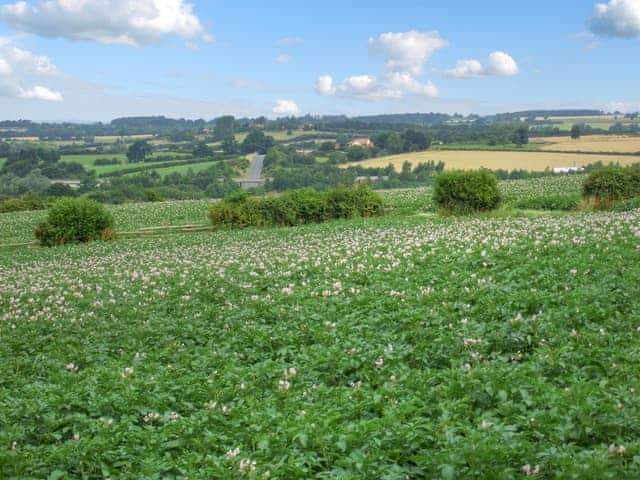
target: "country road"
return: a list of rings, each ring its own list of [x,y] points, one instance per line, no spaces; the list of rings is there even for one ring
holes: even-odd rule
[[[261,178],[263,166],[265,155],[255,154],[251,161],[251,163],[247,178],[248,181],[259,181]]]

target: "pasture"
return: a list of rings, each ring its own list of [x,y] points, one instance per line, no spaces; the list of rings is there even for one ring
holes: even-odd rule
[[[345,166],[379,167],[385,167],[391,163],[398,172],[406,160],[413,165],[423,162],[432,161],[436,162],[443,161],[446,169],[460,169],[464,170],[477,169],[482,167],[494,170],[500,169],[511,170],[522,169],[532,171],[543,171],[548,168],[576,166],[582,166],[600,161],[606,164],[611,163],[618,163],[622,165],[629,165],[640,161],[640,156],[631,156],[599,154],[582,154],[518,151],[446,151],[426,151],[374,158],[349,164]]]
[[[633,153],[640,154],[640,136],[622,135],[590,135],[583,136],[578,139],[573,139],[569,136],[563,137],[540,137],[531,139],[532,144],[537,146],[542,150],[567,151],[595,152],[604,153]]]
[[[640,477],[639,372],[640,358],[640,211],[497,219],[479,218],[453,219],[408,215],[334,222],[286,229],[256,229],[180,235],[63,247],[0,250],[0,379],[0,446],[3,478],[219,478],[294,479],[519,478],[536,471],[540,478],[635,478]],[[192,223],[206,214],[206,201],[114,207],[120,228],[174,222],[177,205],[184,206],[182,220]],[[388,192],[397,207],[416,205],[427,191]],[[0,214],[0,231],[5,232],[7,220],[42,214]]]
[[[97,153],[95,154],[90,154],[64,155],[60,158],[62,162],[75,163],[81,164],[87,171],[91,170],[95,170],[98,175],[104,174],[140,166],[149,166],[151,169],[154,162],[133,164],[129,163],[125,153]],[[178,160],[192,157],[191,155],[179,152],[163,151],[155,151],[148,157],[155,158],[159,156],[171,156]],[[95,159],[111,159],[115,158],[121,161],[121,164],[109,165],[94,165]]]

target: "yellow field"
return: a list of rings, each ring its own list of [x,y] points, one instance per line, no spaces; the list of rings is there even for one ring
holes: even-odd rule
[[[606,163],[618,163],[626,165],[640,162],[640,156],[627,156],[599,154],[579,154],[540,152],[511,152],[489,151],[427,151],[376,158],[360,162],[351,163],[346,166],[379,167],[384,167],[391,163],[399,171],[404,162],[408,161],[412,164],[429,161],[444,162],[446,169],[475,169],[484,167],[493,170],[502,169],[509,170],[522,169],[532,171],[542,171],[548,168],[561,167],[582,166],[599,161]]]
[[[544,150],[575,151],[600,152],[633,153],[640,152],[640,136],[614,135],[588,135],[575,140],[568,136],[562,137],[544,137],[531,139],[531,143],[543,143],[546,144],[540,148]]]
[[[119,138],[123,138],[125,141],[129,140],[148,139],[154,137],[154,135],[148,134],[143,134],[139,135],[135,135],[119,136],[114,135],[108,136],[95,136],[95,143],[115,143]]]

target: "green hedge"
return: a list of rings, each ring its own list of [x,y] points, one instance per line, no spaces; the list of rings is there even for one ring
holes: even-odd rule
[[[275,197],[254,197],[245,192],[232,193],[210,207],[209,216],[214,227],[231,228],[255,226],[289,226],[312,223],[320,223],[331,219],[350,218],[356,216],[367,217],[383,214],[383,198],[366,185],[354,187],[338,187],[321,193],[313,189],[302,189],[289,191]]]
[[[48,246],[58,246],[70,243],[88,242],[98,240],[110,240],[113,236],[114,221],[112,216],[103,205],[91,200],[83,198],[65,198],[54,203],[48,213],[46,220],[38,225],[35,231],[35,235],[41,245]]]
[[[594,171],[588,176],[583,185],[583,196],[588,199],[595,201],[596,206],[607,207],[616,201],[632,199],[640,196],[640,166],[624,167],[610,166]]]
[[[483,169],[475,171],[455,171],[443,172],[435,177],[433,200],[442,209],[450,213],[463,214],[492,210],[498,207],[502,200],[495,175],[488,170]]]
[[[577,210],[580,205],[581,197],[579,193],[569,194],[544,195],[523,199],[516,202],[514,206],[520,209],[545,210],[555,210],[570,211]]]

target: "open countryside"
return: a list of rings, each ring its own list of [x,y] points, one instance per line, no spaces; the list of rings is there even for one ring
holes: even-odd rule
[[[0,0],[0,480],[640,480],[640,95],[640,0],[504,2],[371,0],[366,3],[173,0]]]
[[[491,169],[544,171],[556,167],[582,167],[596,162],[630,165],[640,162],[640,156],[632,156],[597,154],[581,154],[538,152],[486,151],[432,151],[409,153],[376,158],[356,163],[364,168],[384,168],[391,163],[398,172],[405,161],[413,165],[429,161],[444,162],[447,169],[461,169],[465,170],[481,168]],[[347,165],[354,166],[355,162]]]

